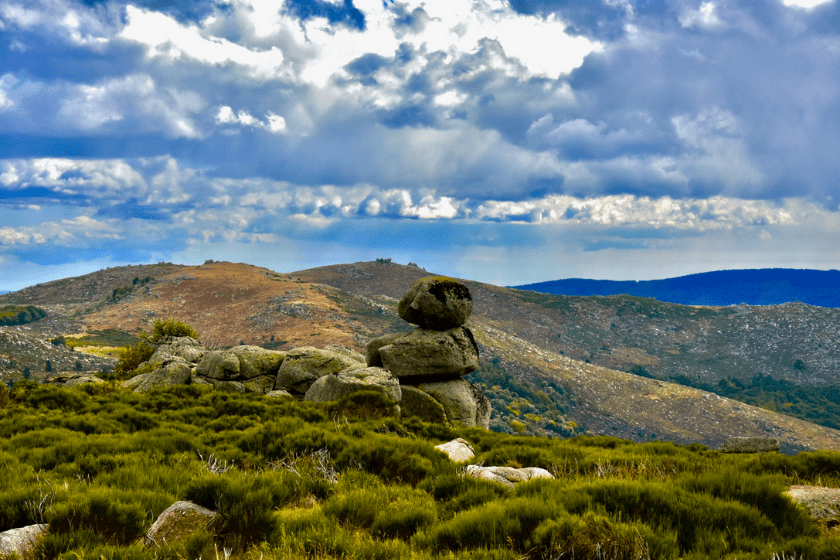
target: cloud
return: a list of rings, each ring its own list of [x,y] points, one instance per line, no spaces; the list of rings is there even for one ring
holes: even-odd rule
[[[260,121],[246,111],[240,111],[235,115],[231,107],[227,106],[221,106],[216,116],[216,123],[221,125],[230,124],[237,124],[248,127],[265,129],[273,133],[283,133],[286,129],[286,124],[284,118],[269,111],[266,115],[265,121]]]

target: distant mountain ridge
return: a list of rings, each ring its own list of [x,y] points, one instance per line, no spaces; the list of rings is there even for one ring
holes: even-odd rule
[[[557,295],[582,296],[627,294],[632,296],[654,298],[660,301],[688,305],[725,306],[742,304],[753,305],[777,305],[796,301],[820,307],[840,308],[840,270],[783,269],[762,269],[727,270],[695,274],[661,280],[633,281],[593,280],[572,278],[515,286],[513,288]]]

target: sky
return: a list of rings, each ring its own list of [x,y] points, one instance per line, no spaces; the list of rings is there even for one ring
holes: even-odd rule
[[[267,0],[0,0],[0,292],[125,264],[165,262],[199,264],[208,259],[251,263],[281,272],[381,258],[463,278],[508,285],[563,278],[656,279],[724,268],[840,268],[840,5],[834,0]]]

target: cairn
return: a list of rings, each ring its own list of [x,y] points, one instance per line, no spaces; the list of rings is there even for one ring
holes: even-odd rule
[[[479,349],[470,330],[464,326],[472,310],[472,298],[468,288],[455,280],[443,277],[428,277],[419,280],[404,294],[398,305],[398,313],[401,318],[418,326],[412,332],[386,335],[368,342],[366,357],[368,366],[382,368],[398,379],[402,395],[400,405],[404,415],[414,415],[431,422],[488,427],[491,409],[490,404],[479,389],[462,377],[478,368]]]
[[[142,366],[146,371],[124,382],[123,386],[138,392],[146,392],[155,388],[187,383],[210,385],[216,388],[246,393],[258,393],[279,398],[296,398],[317,402],[337,400],[345,395],[360,391],[375,391],[385,394],[399,406],[402,414],[444,424],[488,427],[491,407],[485,396],[463,377],[478,367],[479,350],[470,330],[464,326],[472,310],[472,300],[468,287],[450,278],[431,277],[418,280],[399,301],[398,316],[419,327],[411,332],[385,335],[368,343],[366,356],[345,347],[302,347],[283,352],[245,345],[223,350],[208,350],[191,337],[165,337],[159,341],[151,358]]]

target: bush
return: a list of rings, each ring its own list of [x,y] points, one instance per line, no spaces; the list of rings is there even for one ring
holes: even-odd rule
[[[191,326],[184,322],[176,320],[170,317],[164,320],[158,320],[154,322],[150,342],[155,343],[165,336],[178,337],[189,337],[198,340],[199,335]]]
[[[141,504],[125,502],[123,492],[107,488],[96,487],[88,489],[86,493],[69,502],[55,504],[47,520],[50,525],[50,532],[69,533],[75,530],[85,530],[96,534],[104,541],[113,544],[127,544],[143,535],[145,530],[147,518]]]
[[[120,355],[119,360],[113,371],[113,375],[118,379],[126,379],[132,376],[141,364],[147,361],[154,353],[155,348],[143,339],[135,344],[129,345],[120,350]]]

